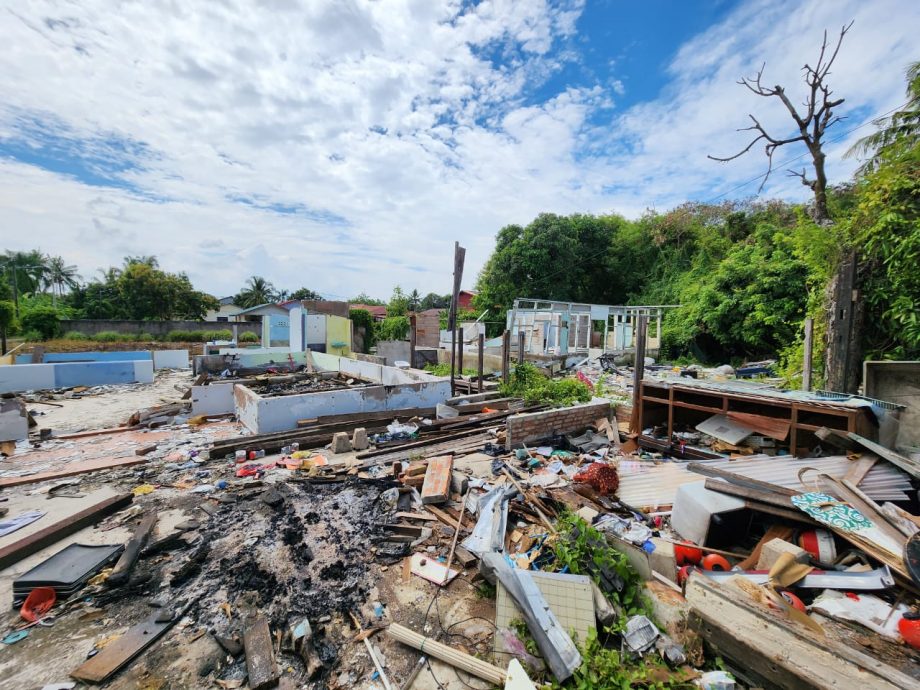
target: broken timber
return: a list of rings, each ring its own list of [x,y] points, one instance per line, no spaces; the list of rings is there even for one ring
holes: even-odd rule
[[[15,563],[43,548],[58,541],[63,538],[130,504],[134,497],[132,493],[126,493],[106,499],[35,533],[21,539],[0,549],[0,569]]]
[[[110,587],[117,587],[127,582],[131,572],[142,550],[153,530],[157,520],[156,512],[146,516],[137,527],[132,537],[126,545],[110,576],[106,579],[105,584]]]
[[[130,466],[146,463],[147,458],[134,456],[111,459],[103,458],[81,462],[76,462],[66,465],[61,469],[24,476],[0,479],[0,488],[17,486],[78,475],[97,471]]]
[[[279,682],[280,674],[277,664],[274,658],[272,641],[268,623],[264,617],[259,615],[245,631],[243,640],[245,651],[250,690],[262,690],[276,686]]]
[[[767,687],[777,687],[793,690],[895,690],[899,688],[920,688],[920,683],[889,665],[854,648],[840,643],[828,636],[820,637],[794,622],[777,618],[776,614],[760,608],[741,590],[707,580],[705,576],[692,575],[687,583],[686,598],[691,607],[689,626],[701,635],[707,643],[721,655],[733,660],[746,672],[755,676],[751,681]]]

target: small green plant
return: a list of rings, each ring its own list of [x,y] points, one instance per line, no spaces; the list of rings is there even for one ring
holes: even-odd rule
[[[657,690],[689,690],[697,687],[691,677],[697,675],[692,669],[670,670],[655,654],[642,658],[633,658],[612,648],[605,647],[599,640],[597,632],[592,630],[584,644],[580,648],[582,663],[573,676],[566,684],[566,688],[580,690],[628,690],[632,688],[653,688]],[[561,689],[561,685],[553,681],[552,688]]]
[[[577,379],[572,378],[560,379],[552,379],[546,376],[533,364],[529,362],[523,362],[515,366],[508,383],[499,385],[499,391],[506,396],[524,398],[528,404],[548,404],[556,406],[566,406],[578,403],[585,403],[591,400],[591,391],[585,383]]]
[[[124,342],[134,340],[134,336],[114,331],[101,331],[93,336],[93,340],[97,342]]]
[[[537,657],[541,656],[538,646],[529,629],[524,621],[520,619],[516,619],[509,622],[509,628],[514,632],[524,645],[527,652],[532,655]]]
[[[255,333],[246,331],[240,334],[238,342],[243,343],[255,343],[260,341],[260,337]]]
[[[146,342],[150,342],[154,340],[154,338],[152,334],[146,332],[142,332],[136,335],[136,341]]]
[[[425,370],[435,376],[450,376],[450,363],[429,364],[431,363],[425,365]],[[475,369],[469,368],[464,368],[461,375],[470,376],[477,376],[479,372]]]
[[[69,331],[63,335],[63,339],[81,341],[86,341],[90,340],[90,336],[78,331]]]
[[[497,592],[496,586],[486,581],[482,581],[476,588],[476,592],[477,596],[483,599],[490,599],[495,600]]]
[[[607,595],[610,600],[622,610],[626,617],[641,614],[651,616],[650,607],[642,594],[640,577],[631,565],[625,555],[610,547],[604,535],[589,525],[581,518],[571,513],[565,513],[556,525],[560,535],[553,547],[559,569],[567,568],[568,573],[589,575]],[[622,582],[622,589],[617,593],[611,593],[604,582],[616,579]]]

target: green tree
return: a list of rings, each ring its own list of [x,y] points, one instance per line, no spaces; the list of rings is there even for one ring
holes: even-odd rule
[[[22,295],[33,294],[41,289],[47,269],[47,257],[38,250],[24,251],[7,251],[0,260],[0,266],[11,289],[17,316],[19,313],[20,298]]]
[[[421,297],[417,289],[413,289],[408,297],[409,311],[419,311],[421,303]]]
[[[438,309],[445,309],[449,308],[451,296],[449,295],[439,295],[435,293],[427,293],[421,300],[419,306],[419,310]]]
[[[248,280],[241,292],[236,295],[234,299],[234,303],[245,309],[251,308],[276,301],[278,296],[273,284],[261,276],[252,276]]]
[[[11,301],[5,300],[0,300],[0,354],[6,354],[7,350],[7,339],[8,333],[14,330],[16,324],[15,311],[15,306]]]
[[[860,175],[871,172],[881,164],[884,154],[896,155],[900,152],[905,152],[914,147],[920,138],[920,60],[909,65],[906,70],[906,88],[907,102],[892,115],[875,120],[877,131],[857,141],[846,154],[847,157],[868,157],[859,170]]]
[[[51,288],[53,305],[57,307],[57,299],[59,295],[63,295],[66,290],[71,290],[75,288],[79,285],[79,276],[76,266],[66,264],[65,260],[59,256],[54,257],[49,257],[47,261],[47,270],[43,278],[45,285]]]
[[[363,292],[358,295],[350,299],[349,302],[353,304],[364,304],[370,306],[386,306],[386,302],[382,300],[371,297]]]
[[[22,316],[22,326],[25,332],[29,332],[33,331],[39,333],[42,340],[48,340],[53,338],[60,334],[60,325],[58,313],[56,309],[49,307],[37,307]]]
[[[395,286],[389,302],[387,305],[387,317],[399,317],[406,316],[410,308],[410,297],[405,293],[399,285]]]
[[[323,300],[323,296],[319,293],[304,287],[301,287],[288,295],[288,299],[293,300]]]

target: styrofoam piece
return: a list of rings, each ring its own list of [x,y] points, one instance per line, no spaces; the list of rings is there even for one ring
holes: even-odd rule
[[[154,370],[167,369],[190,369],[189,350],[155,350],[153,353]]]
[[[672,510],[671,525],[682,537],[700,545],[705,545],[712,516],[743,509],[746,503],[738,498],[705,489],[705,481],[681,485],[677,491]]]

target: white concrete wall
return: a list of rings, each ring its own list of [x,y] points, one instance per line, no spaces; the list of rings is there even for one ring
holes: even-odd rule
[[[18,365],[0,366],[0,393],[50,389],[55,388],[55,364],[24,364]]]
[[[154,369],[157,370],[169,368],[170,369],[186,369],[190,368],[189,350],[155,350],[152,352],[153,356]]]
[[[154,364],[152,360],[142,361],[134,361],[135,381],[139,383],[152,383],[154,380]],[[86,385],[93,385],[91,384],[83,384]]]

